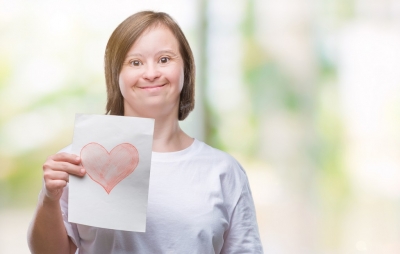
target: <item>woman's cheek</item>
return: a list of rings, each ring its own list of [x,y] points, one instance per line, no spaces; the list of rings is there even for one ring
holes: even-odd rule
[[[120,78],[119,81],[119,87],[122,95],[125,96],[127,92],[128,88],[124,80]]]

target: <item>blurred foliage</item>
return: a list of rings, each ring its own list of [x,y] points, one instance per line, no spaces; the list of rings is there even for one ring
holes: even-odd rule
[[[66,146],[72,141],[71,124],[63,128],[58,134],[58,138],[34,149],[25,150],[17,154],[6,155],[6,154],[0,155],[1,166],[0,175],[0,206],[31,206],[36,204],[37,198],[42,182],[42,165],[48,156],[55,153],[60,150],[62,146]],[[65,81],[71,84],[53,92],[36,98],[32,103],[14,112],[15,116],[48,108],[59,112],[59,114],[64,114],[72,109],[72,111],[69,115],[71,119],[66,122],[73,122],[74,117],[73,112],[75,108],[77,113],[81,107],[87,110],[101,107],[104,100],[104,95],[91,91],[91,84],[98,83],[98,77],[89,75],[88,79],[83,82],[71,81]],[[4,114],[0,114],[0,130],[4,125],[14,115]],[[2,88],[6,88],[5,82],[0,77],[0,94]],[[2,132],[0,136],[0,141],[5,139]]]
[[[341,224],[347,203],[351,195],[348,176],[345,172],[343,159],[344,139],[340,114],[337,107],[339,100],[335,86],[337,82],[336,64],[325,57],[325,50],[318,50],[318,43],[315,52],[317,67],[314,80],[308,81],[314,84],[303,90],[297,89],[295,83],[303,82],[294,78],[277,64],[277,61],[270,56],[258,42],[255,35],[255,28],[254,1],[247,1],[246,15],[242,27],[244,46],[244,57],[243,62],[244,82],[250,97],[251,111],[246,120],[252,123],[252,131],[257,134],[253,136],[251,148],[247,147],[241,151],[248,156],[255,155],[262,145],[259,137],[261,121],[277,109],[286,111],[289,115],[295,115],[307,123],[300,126],[305,134],[311,129],[315,131],[300,145],[304,148],[299,153],[301,157],[308,159],[315,171],[311,173],[315,178],[305,178],[310,174],[301,164],[294,167],[303,175],[299,178],[306,187],[304,195],[309,199],[310,207],[315,206],[319,207],[321,215],[320,226],[322,242],[331,249],[337,248],[340,244],[340,237],[343,230]],[[341,21],[353,16],[353,4],[348,1],[325,1],[326,6],[330,6],[328,2],[337,7],[331,12],[337,12],[335,18]],[[317,193],[316,200],[312,193]],[[290,185],[296,185],[292,181]],[[290,178],[285,177],[288,182]]]

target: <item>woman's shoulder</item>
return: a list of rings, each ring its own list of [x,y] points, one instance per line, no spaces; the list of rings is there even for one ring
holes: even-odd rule
[[[242,166],[241,165],[233,156],[226,152],[211,146],[202,141],[195,140],[195,142],[197,141],[198,149],[196,149],[196,157],[197,157],[207,163],[220,166],[227,169],[237,171],[240,173],[246,174]]]
[[[236,159],[228,153],[217,148],[213,147],[209,145],[204,142],[197,140],[194,141],[197,142],[199,148],[199,152],[205,156],[210,156],[211,158],[214,157],[220,160],[224,160],[232,162],[236,162]]]

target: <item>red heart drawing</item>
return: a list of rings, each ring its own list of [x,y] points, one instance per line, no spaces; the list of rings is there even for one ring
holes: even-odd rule
[[[116,146],[112,149],[110,153],[101,145],[97,143],[89,143],[82,148],[80,153],[82,164],[90,178],[102,186],[106,191],[109,194],[114,187],[120,182],[134,171],[138,164],[139,160],[139,155],[137,149],[132,145],[128,143],[123,143]]]

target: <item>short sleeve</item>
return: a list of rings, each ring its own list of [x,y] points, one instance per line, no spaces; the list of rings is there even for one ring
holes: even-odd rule
[[[79,249],[80,246],[79,235],[77,227],[75,223],[72,223],[68,222],[68,185],[63,189],[63,193],[60,200],[60,205],[64,224],[68,235],[74,243]]]
[[[243,187],[242,192],[234,209],[231,217],[230,224],[228,229],[224,235],[224,244],[221,253],[226,254],[243,254],[247,253],[258,254],[262,254],[263,252],[258,229],[254,204],[249,185],[247,179]]]

